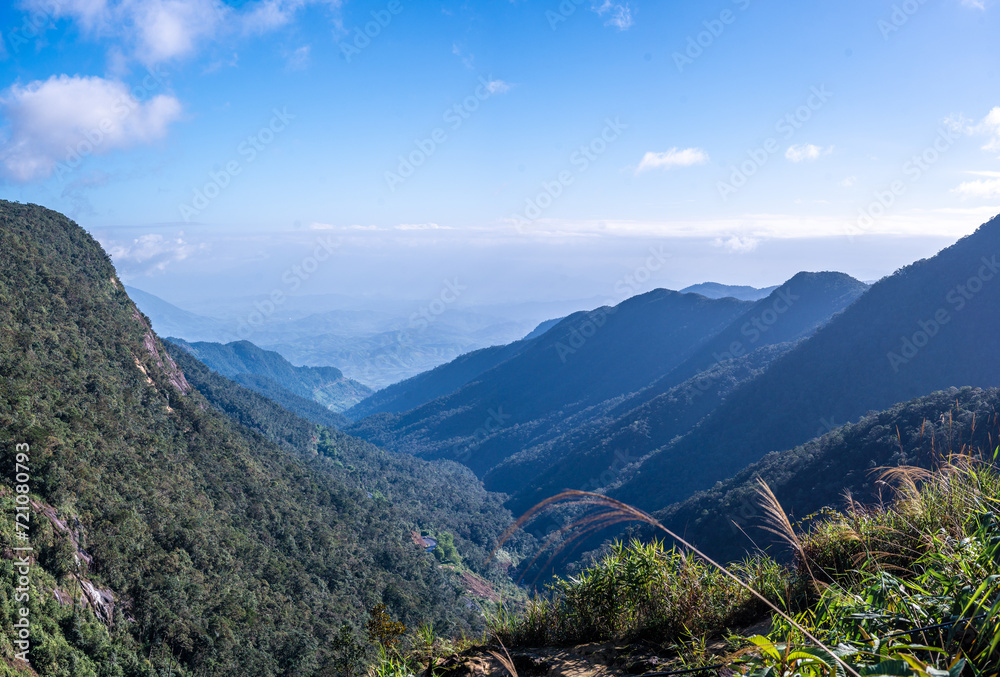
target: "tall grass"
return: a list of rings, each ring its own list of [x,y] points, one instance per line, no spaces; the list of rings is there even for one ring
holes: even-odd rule
[[[602,559],[576,577],[555,582],[548,598],[535,598],[518,616],[502,610],[490,621],[495,638],[507,645],[518,646],[562,645],[599,639],[642,640],[705,634],[722,627],[737,627],[760,618],[768,608],[744,586],[692,554],[666,547],[661,540],[646,544],[634,540],[629,543],[616,542]],[[786,587],[791,573],[768,557],[754,557],[729,569],[750,587],[763,592],[772,603],[785,605],[789,591]]]
[[[547,645],[608,640],[650,640],[681,649],[695,637],[725,636],[732,630],[769,617],[773,629],[765,635],[743,638],[741,647],[723,657],[737,669],[761,677],[804,675],[973,675],[977,677],[1000,674],[1000,479],[994,464],[967,456],[953,456],[933,472],[912,468],[885,470],[882,480],[896,487],[893,501],[867,508],[851,500],[843,511],[827,511],[804,531],[794,529],[769,489],[762,487],[762,502],[770,521],[765,527],[780,535],[794,550],[794,565],[785,567],[762,554],[728,567],[720,566],[677,537],[682,549],[666,547],[663,543],[615,543],[603,558],[575,578],[558,581],[517,615],[505,609],[490,620],[493,636],[508,646]],[[580,533],[621,519],[637,519],[664,528],[649,516],[604,497],[574,491],[541,504],[519,521],[519,525],[558,501],[572,500],[604,509],[584,516],[575,523]]]

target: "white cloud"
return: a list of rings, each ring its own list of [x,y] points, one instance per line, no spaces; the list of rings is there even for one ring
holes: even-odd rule
[[[628,2],[622,3],[609,0],[603,0],[603,2],[599,1],[592,4],[592,10],[602,17],[607,17],[605,21],[605,25],[614,27],[621,31],[626,30],[632,26],[634,22],[632,14],[632,8]]]
[[[23,3],[26,9],[34,13],[41,13],[56,18],[68,17],[76,20],[85,31],[99,30],[109,22],[112,12],[107,0],[63,0],[59,2],[53,2],[49,0],[28,0]]]
[[[105,42],[115,38],[124,46],[130,57],[149,65],[190,56],[202,45],[228,32],[262,33],[287,25],[297,12],[308,5],[323,4],[337,10],[343,0],[252,0],[236,10],[221,0],[57,0],[24,0],[24,8],[30,12],[41,13],[54,19],[67,18],[75,21],[84,32]],[[110,45],[112,52],[118,47]]]
[[[962,0],[962,6],[981,10],[985,10],[985,0]]]
[[[432,222],[430,223],[408,224],[399,224],[394,227],[395,230],[404,231],[442,230],[453,230],[453,228],[449,226],[443,226]]]
[[[24,182],[49,177],[62,162],[64,167],[76,166],[83,157],[152,142],[165,136],[169,125],[180,117],[181,106],[176,98],[166,95],[158,95],[145,102],[138,101],[124,83],[97,77],[83,77],[60,75],[24,86],[14,85],[0,96],[0,108],[10,124],[9,134],[0,152],[0,173],[13,181]]]
[[[953,190],[964,197],[979,198],[989,198],[1000,197],[1000,172],[970,172],[974,174],[989,177],[984,179],[980,179],[964,182]]]
[[[945,119],[945,124],[954,131],[969,135],[978,135],[987,136],[988,140],[982,149],[988,152],[1000,152],[1000,106],[994,108],[978,123],[972,121],[963,114],[953,114]]]
[[[490,80],[486,83],[486,89],[489,95],[503,94],[507,92],[511,89],[511,85],[503,80],[496,79]]]
[[[681,150],[675,147],[665,152],[646,152],[635,171],[635,174],[654,169],[671,169],[675,167],[686,167],[705,163],[709,161],[709,155],[701,148],[689,148]]]
[[[310,4],[309,0],[257,0],[246,5],[247,9],[242,17],[243,28],[248,32],[263,33],[286,25],[291,22],[297,12],[303,7]],[[332,0],[327,3],[339,8],[340,0]]]
[[[63,0],[54,3],[50,0],[27,0],[24,7],[29,11],[46,13],[54,18],[69,18],[77,22],[84,32],[102,39],[117,38],[131,47],[132,56],[149,65],[192,54],[200,43],[213,38],[224,25],[232,10],[219,0]]]
[[[290,70],[303,70],[308,66],[310,59],[311,45],[305,45],[296,49],[286,60],[286,68]]]
[[[224,20],[227,8],[216,0],[146,0],[145,2],[127,5],[134,25],[138,42],[136,49],[138,57],[145,63],[158,63],[168,60],[189,55],[195,51],[196,45],[200,40],[212,37]]]
[[[118,267],[125,267],[132,274],[149,274],[155,272],[163,272],[170,264],[184,260],[200,249],[206,248],[207,244],[196,246],[186,241],[182,232],[172,239],[159,234],[147,234],[126,243],[107,242],[102,244]]]
[[[733,235],[723,238],[716,238],[713,244],[717,247],[724,248],[733,253],[746,253],[755,250],[759,243],[758,239],[751,237],[744,237]]]
[[[465,52],[457,43],[453,43],[452,53],[460,59],[465,67],[470,70],[474,69],[474,55]]]
[[[990,137],[989,141],[983,146],[983,150],[990,152],[1000,152],[1000,107],[994,107],[974,130],[978,132],[988,134]]]
[[[785,156],[790,162],[797,163],[807,161],[814,161],[823,155],[827,155],[833,152],[834,147],[830,146],[826,149],[810,144],[801,144],[790,146],[786,151]]]
[[[840,182],[840,185],[845,188],[850,188],[857,184],[857,177],[852,175],[852,176],[847,177]]]
[[[800,214],[768,213],[748,213],[732,218],[722,218],[651,220],[600,220],[538,219],[522,231],[533,237],[564,237],[593,238],[605,236],[645,238],[708,238],[712,241],[718,240],[720,246],[726,246],[736,232],[744,246],[750,246],[750,240],[760,241],[828,237],[845,237],[854,222],[840,214],[804,216]],[[864,232],[864,236],[881,235],[928,236],[953,238],[968,234],[977,226],[1000,211],[998,206],[982,207],[963,210],[901,210],[885,215]],[[511,220],[502,223],[508,231],[515,230],[518,222]]]

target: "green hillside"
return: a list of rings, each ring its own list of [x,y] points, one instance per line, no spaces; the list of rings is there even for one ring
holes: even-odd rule
[[[654,511],[676,502],[729,477],[768,453],[800,445],[828,430],[865,415],[945,388],[971,386],[986,388],[1000,386],[1000,362],[996,358],[997,337],[1000,333],[1000,274],[1000,218],[996,218],[933,257],[913,263],[876,283],[861,297],[797,347],[775,361],[763,374],[737,389],[695,429],[681,439],[662,447],[612,490],[614,496]]]
[[[36,557],[31,580],[32,664],[42,674],[93,675],[286,675],[331,673],[338,652],[331,640],[345,621],[356,626],[376,604],[385,603],[393,616],[407,623],[431,622],[442,632],[470,630],[482,621],[453,575],[411,542],[415,527],[387,496],[370,491],[358,479],[329,472],[329,461],[297,453],[294,439],[281,446],[220,414],[191,386],[125,293],[106,254],[88,234],[63,216],[37,206],[2,202],[0,206],[0,460],[13,487],[17,444],[29,445],[31,520],[29,538]],[[6,629],[15,623],[13,560],[5,553],[0,581],[0,616]],[[13,493],[1,497],[0,552],[10,553],[17,544]],[[5,631],[0,649],[9,661],[13,648]],[[347,441],[334,436],[324,443],[333,449]]]

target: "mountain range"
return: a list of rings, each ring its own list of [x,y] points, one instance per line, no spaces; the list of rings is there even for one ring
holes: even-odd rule
[[[433,458],[456,458],[470,466],[491,489],[512,495],[509,506],[520,511],[559,488],[598,488],[600,477],[609,467],[632,463],[695,426],[737,385],[755,375],[784,350],[809,335],[865,292],[868,286],[840,273],[799,274],[757,302],[659,290],[630,299],[617,306],[569,316],[538,337],[467,356],[403,384],[411,401],[428,399],[419,387],[434,375],[453,375],[450,386],[467,376],[471,379],[452,392],[402,413],[372,415],[348,428],[354,434],[389,448]],[[353,417],[369,405],[365,401],[347,413]]]
[[[653,290],[618,303],[545,321],[520,339],[468,352],[374,393],[333,367],[296,366],[286,356],[250,342],[163,342],[122,285],[105,251],[84,230],[60,214],[35,206],[0,201],[0,463],[25,466],[24,491],[0,490],[0,563],[13,573],[13,552],[30,542],[33,667],[42,674],[99,674],[112,664],[123,674],[334,674],[371,610],[378,608],[408,624],[432,623],[439,633],[479,633],[485,600],[523,596],[508,574],[524,572],[547,530],[521,533],[489,558],[516,513],[567,488],[597,491],[639,506],[721,559],[741,559],[752,549],[780,547],[761,530],[757,478],[765,480],[795,521],[853,498],[879,501],[886,489],[881,468],[903,465],[931,467],[954,453],[991,453],[1000,438],[1000,362],[996,357],[1000,327],[1000,216],[939,253],[870,285],[838,272],[804,272],[767,291],[704,285],[700,291]],[[143,304],[178,324],[212,321],[143,296]],[[17,619],[12,575],[0,580],[0,613],[8,624]],[[27,494],[31,512],[27,530],[14,517],[19,494]],[[593,535],[583,547],[599,548],[607,532]]]
[[[348,429],[384,447],[429,458],[456,458],[472,468],[489,489],[509,494],[507,505],[516,513],[566,488],[596,490],[662,515],[691,515],[675,505],[734,476],[772,452],[791,449],[872,414],[955,387],[991,388],[1000,385],[1000,364],[995,357],[1000,319],[994,309],[1000,306],[1000,219],[995,219],[933,257],[908,266],[870,286],[840,273],[800,273],[755,302],[659,290],[608,308],[570,316],[539,336],[458,360],[437,370],[453,380],[432,379],[433,372],[408,382],[406,395],[391,402],[362,402],[351,414],[371,413]],[[723,507],[710,507],[715,492],[698,500],[701,514],[725,514]],[[702,525],[719,526],[704,518],[683,523],[695,540]],[[855,485],[843,477],[833,483],[838,490]],[[742,548],[729,548],[725,554],[737,557]],[[404,406],[426,400],[406,412]],[[829,491],[812,493],[830,499]],[[477,368],[464,369],[466,359]]]

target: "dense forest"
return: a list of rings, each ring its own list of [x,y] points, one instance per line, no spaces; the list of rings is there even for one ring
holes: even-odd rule
[[[1000,383],[1000,365],[995,358],[996,337],[1000,332],[1000,285],[996,274],[1000,271],[1000,218],[996,218],[931,258],[918,261],[875,283],[868,291],[809,338],[778,359],[763,374],[740,387],[694,429],[678,441],[663,440],[663,446],[610,490],[613,495],[649,510],[659,510],[727,478],[771,452],[800,445],[822,433],[876,411],[950,387],[992,387]]]
[[[331,431],[316,435],[314,457],[301,452],[310,444],[300,423],[249,412],[260,430],[252,430],[220,413],[189,382],[124,291],[106,254],[88,234],[63,216],[37,206],[1,202],[0,215],[0,462],[9,481],[15,474],[15,444],[29,444],[30,498],[35,504],[29,535],[36,559],[31,585],[32,663],[41,674],[106,675],[203,674],[278,675],[333,673],[340,649],[331,640],[343,627],[353,637],[368,611],[383,603],[391,616],[406,623],[430,623],[442,632],[470,631],[483,621],[455,574],[414,544],[410,534],[428,518],[406,500],[406,512],[392,500],[401,492],[389,475],[382,486],[367,479],[379,474],[374,453],[353,451],[350,440]],[[15,623],[14,561],[6,554],[1,562],[0,615],[6,628]],[[494,500],[473,489],[450,499],[495,516],[495,521],[467,518],[495,530],[503,525]],[[8,554],[16,544],[13,493],[1,496],[0,550]],[[488,542],[489,533],[474,533],[452,518],[457,543]],[[457,469],[423,475],[449,487]],[[0,651],[12,657],[11,638],[4,632]],[[339,461],[345,472],[330,471]]]
[[[1000,443],[1000,390],[967,387],[942,391],[868,415],[855,423],[845,425],[794,449],[772,453],[716,486],[656,514],[663,522],[714,556],[725,561],[741,559],[748,552],[774,545],[776,538],[760,528],[765,523],[758,493],[758,478],[765,480],[793,521],[803,520],[825,508],[844,509],[851,500],[873,505],[892,498],[893,492],[882,476],[884,469],[902,466],[933,468],[945,463],[954,454],[976,454],[989,458]]]

